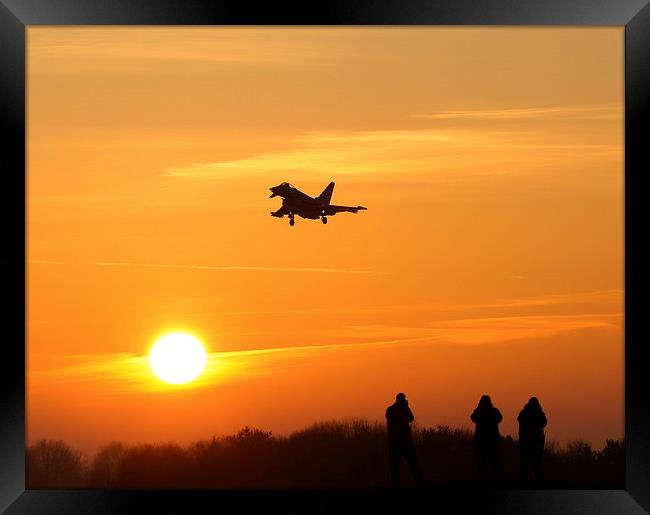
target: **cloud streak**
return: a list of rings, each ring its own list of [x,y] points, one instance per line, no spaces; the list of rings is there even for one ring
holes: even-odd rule
[[[293,316],[301,314],[313,315],[348,314],[367,314],[423,311],[440,312],[461,311],[492,308],[525,308],[591,304],[614,303],[623,301],[623,290],[618,289],[581,292],[522,297],[497,299],[493,301],[458,303],[447,302],[431,303],[379,305],[360,307],[355,306],[342,308],[336,307],[293,309],[284,311],[280,310],[244,310],[193,312],[192,316],[213,316],[217,315],[234,316],[263,315],[289,315]]]
[[[575,315],[535,315],[501,316],[444,320],[434,321],[424,326],[416,327],[399,327],[379,325],[354,326],[335,331],[331,334],[349,338],[405,338],[420,337],[444,343],[481,345],[555,336],[572,331],[588,329],[619,329],[623,315],[619,313],[591,313]]]
[[[433,322],[423,327],[395,327],[378,325],[354,326],[339,330],[341,336],[346,336],[346,343],[288,346],[213,352],[209,353],[206,369],[198,379],[185,385],[167,385],[154,377],[148,362],[148,356],[129,353],[121,353],[106,355],[68,355],[66,365],[38,370],[28,370],[28,382],[38,390],[41,384],[51,385],[52,375],[56,378],[56,385],[64,388],[71,383],[88,382],[101,385],[110,393],[132,393],[136,391],[162,391],[206,387],[243,379],[254,375],[275,373],[288,360],[314,355],[319,352],[368,350],[372,348],[390,348],[403,345],[449,344],[478,345],[523,342],[528,339],[554,337],[564,333],[589,329],[621,330],[622,314],[595,313],[580,315],[528,316],[494,317],[446,320]],[[337,331],[330,331],[333,337]]]
[[[318,267],[280,267],[258,266],[238,266],[234,265],[224,266],[181,264],[151,263],[119,262],[65,262],[41,260],[26,260],[31,264],[66,265],[76,266],[77,265],[86,265],[108,267],[127,267],[160,268],[180,269],[202,271],[248,271],[271,272],[321,273],[354,274],[377,274],[380,273],[369,270],[356,270]]]
[[[415,114],[410,116],[417,118],[423,118],[441,120],[513,120],[543,118],[559,118],[589,120],[612,120],[623,119],[623,106],[611,105],[587,105],[582,106],[541,107],[529,108],[519,108],[488,110],[444,110],[428,114]]]
[[[37,388],[42,379],[56,377],[57,386],[65,387],[66,383],[95,382],[105,383],[112,393],[118,392],[125,393],[144,390],[157,391],[190,389],[209,386],[273,371],[273,360],[284,355],[294,354],[296,358],[309,353],[338,350],[366,349],[372,347],[385,347],[394,345],[426,342],[431,339],[427,335],[371,342],[262,348],[233,351],[212,352],[208,354],[208,362],[204,371],[198,379],[184,385],[169,385],[156,378],[150,369],[148,356],[129,353],[117,353],[106,355],[67,355],[69,365],[33,371],[28,371],[28,382]]]
[[[31,68],[39,72],[46,70],[62,72],[78,71],[82,65],[87,70],[89,66],[106,71],[106,67],[114,66],[122,71],[128,64],[135,70],[151,70],[152,65],[174,65],[188,63],[208,69],[216,64],[235,66],[259,66],[264,67],[282,65],[295,66],[297,62],[309,64],[325,55],[312,45],[298,38],[288,36],[278,37],[280,33],[262,29],[222,28],[218,31],[210,29],[177,27],[160,29],[153,28],[137,31],[127,28],[68,29],[64,32],[36,29],[30,32],[29,58]]]
[[[522,297],[511,299],[502,299],[491,302],[473,304],[471,307],[477,307],[482,308],[497,307],[495,308],[547,306],[559,305],[622,301],[623,299],[623,290],[619,289],[611,289],[609,290],[594,290],[596,291],[544,295],[536,296]]]
[[[216,180],[247,175],[270,173],[308,173],[334,175],[356,175],[393,176],[397,174],[427,174],[431,177],[454,173],[490,175],[507,173],[505,165],[519,165],[523,167],[534,165],[565,165],[616,156],[622,153],[622,145],[597,142],[569,142],[563,137],[549,140],[547,135],[519,131],[451,130],[418,129],[414,130],[397,130],[308,133],[296,138],[291,143],[293,148],[230,160],[189,164],[164,170],[162,175],[175,178],[201,180]]]

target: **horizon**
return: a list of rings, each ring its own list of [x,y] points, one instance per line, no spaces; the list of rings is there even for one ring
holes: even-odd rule
[[[321,420],[360,418],[379,421],[399,390],[406,393],[419,426],[473,427],[468,415],[486,392],[504,415],[500,433],[517,435],[516,416],[530,396],[537,395],[548,417],[547,438],[561,444],[580,438],[597,448],[624,435],[623,316],[623,103],[624,30],[620,28],[399,28],[197,28],[33,27],[27,28],[27,445],[44,438],[61,439],[86,453],[112,441],[188,443],[213,434],[227,435],[246,425],[285,435]],[[147,356],[155,340],[172,330],[196,336],[207,350],[207,367],[193,382],[176,386],[162,382],[150,370]],[[333,204],[368,207],[358,214],[339,213],[326,224],[297,217],[295,228],[269,214],[281,206],[268,189],[286,181],[313,197],[334,180]]]
[[[73,451],[79,451],[84,459],[93,460],[102,449],[118,444],[127,448],[176,446],[184,451],[190,450],[195,444],[216,440],[232,438],[247,430],[253,432],[258,431],[269,433],[270,439],[290,439],[307,431],[316,431],[329,426],[340,427],[357,424],[367,425],[372,429],[386,429],[385,420],[374,420],[362,418],[348,418],[346,419],[337,419],[317,420],[303,427],[281,433],[275,433],[262,427],[243,426],[231,433],[217,434],[212,434],[186,442],[163,440],[151,442],[143,441],[124,442],[116,440],[100,443],[96,448],[84,450],[72,443],[59,439],[45,437],[31,443],[30,447],[42,442],[62,442]],[[563,442],[546,437],[545,444],[546,449],[561,453],[569,451],[572,445],[586,443],[595,452],[606,446],[610,440],[625,445],[625,437],[618,438],[606,438],[601,447],[592,445],[592,443],[580,438],[570,439]],[[446,430],[464,433],[472,437],[475,429],[468,426],[451,426],[443,424],[424,426],[414,422],[411,426],[414,435],[422,436],[422,432],[431,431],[438,432]],[[518,434],[501,434],[501,438],[518,442]]]

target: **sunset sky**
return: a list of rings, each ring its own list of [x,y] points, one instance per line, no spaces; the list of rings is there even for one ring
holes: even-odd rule
[[[181,443],[233,432],[248,424],[282,435],[320,420],[362,417],[379,421],[397,392],[405,391],[419,425],[470,426],[469,414],[485,392],[503,412],[502,433],[516,435],[516,415],[531,395],[538,396],[548,417],[547,438],[563,444],[579,437],[599,446],[623,435],[623,28],[283,28],[28,27],[27,325],[28,441],[58,437],[89,454],[108,441]],[[157,336],[179,329],[197,336],[209,352],[207,369],[196,381],[176,387],[155,378],[146,357]],[[335,180],[333,203],[368,206],[367,212],[337,214],[328,224],[297,218],[295,227],[268,214],[281,206],[267,189],[286,180],[313,197]]]

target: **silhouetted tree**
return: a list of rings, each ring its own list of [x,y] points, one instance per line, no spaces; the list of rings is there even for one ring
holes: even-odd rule
[[[185,447],[172,444],[144,445],[127,445],[113,443],[101,448],[87,469],[80,454],[62,442],[41,441],[27,449],[27,485],[29,489],[93,488],[138,489],[224,489],[247,488],[255,489],[362,488],[388,486],[386,474],[386,424],[358,419],[320,422],[286,436],[274,436],[270,432],[255,428],[244,428],[234,434],[197,441]],[[593,451],[589,444],[578,441],[562,448],[552,441],[547,441],[545,449],[545,479],[556,481],[590,482],[603,481],[622,484],[624,477],[624,441],[608,440],[602,450]],[[424,473],[434,482],[466,481],[474,477],[473,438],[470,429],[439,426],[435,428],[412,428],[413,438]],[[519,443],[508,435],[501,438],[502,478],[515,480],[519,475]]]
[[[624,477],[625,473],[625,449],[624,442],[608,439],[605,446],[602,451],[596,451],[595,456],[599,475],[598,479],[605,481],[614,481],[618,478]]]
[[[61,440],[53,440],[43,439],[27,449],[26,454],[26,480],[30,489],[77,488],[82,486],[84,478],[84,462],[81,452],[74,450]]]
[[[191,481],[188,464],[188,456],[179,445],[171,444],[159,444],[157,445],[139,445],[127,448],[123,454],[115,475],[115,487],[120,488],[135,488],[139,489],[158,488],[172,489],[186,487]]]
[[[92,483],[103,488],[110,488],[114,486],[117,471],[125,451],[124,444],[117,442],[113,442],[100,449],[94,459],[89,473]]]

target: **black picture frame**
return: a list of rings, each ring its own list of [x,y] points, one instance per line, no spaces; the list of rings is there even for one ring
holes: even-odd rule
[[[646,0],[367,0],[310,1],[297,4],[270,2],[179,0],[0,0],[0,121],[3,150],[3,200],[0,204],[3,242],[0,248],[0,278],[6,302],[0,316],[8,333],[4,342],[4,358],[0,362],[0,509],[9,514],[74,513],[190,513],[227,511],[248,512],[301,512],[366,511],[399,507],[401,512],[416,508],[415,503],[424,503],[426,511],[516,514],[633,514],[650,512],[650,403],[644,392],[650,391],[650,379],[642,351],[648,340],[643,298],[650,287],[650,251],[643,221],[650,216],[643,176],[650,168],[645,134],[649,133],[648,106],[650,95],[650,8]],[[388,491],[201,491],[45,491],[25,490],[25,215],[25,39],[26,27],[40,25],[508,25],[625,26],[625,414],[626,470],[624,490],[541,490],[475,489],[457,485],[401,495]]]

